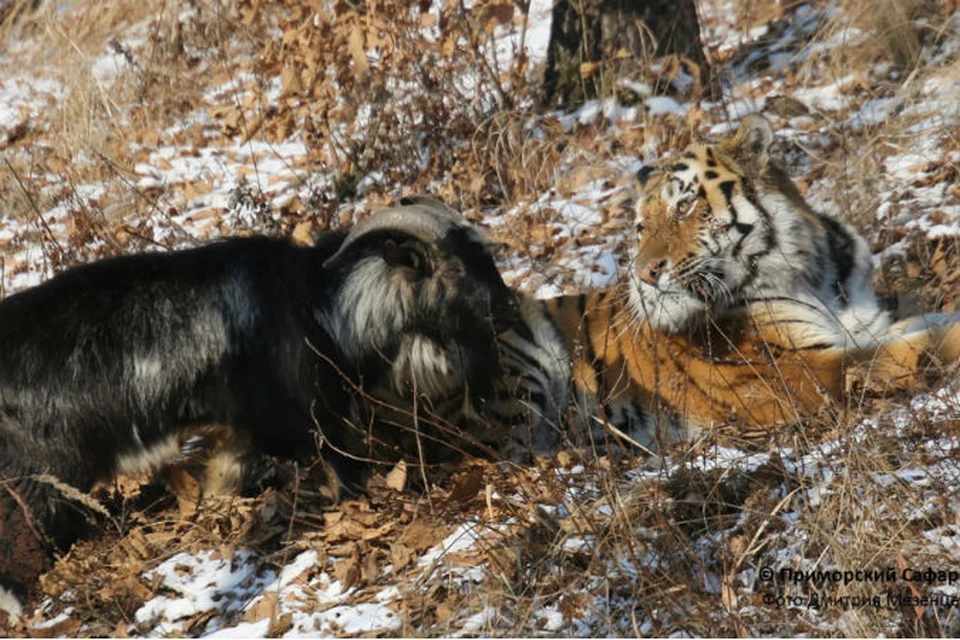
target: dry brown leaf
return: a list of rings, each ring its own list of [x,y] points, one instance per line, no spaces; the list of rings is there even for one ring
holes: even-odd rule
[[[721,598],[723,605],[727,610],[732,611],[737,608],[738,601],[734,585],[735,581],[735,577],[727,574],[722,581]]]
[[[42,628],[32,627],[30,630],[30,636],[41,638],[50,638],[77,637],[77,633],[82,625],[82,620],[71,618],[59,622],[50,626]]]
[[[732,555],[740,561],[747,548],[747,539],[741,535],[730,537],[728,543],[728,547]]]
[[[131,531],[129,535],[124,539],[124,543],[133,556],[142,560],[151,557],[151,548],[142,530],[138,528]]]
[[[400,460],[386,475],[385,486],[398,492],[402,492],[405,490],[407,479],[407,465],[404,460]]]
[[[458,551],[447,553],[442,556],[442,562],[444,566],[451,568],[456,568],[475,567],[485,560],[485,556],[481,552],[475,551]]]
[[[248,141],[260,131],[266,120],[265,114],[258,113],[245,121],[243,128],[243,137],[244,141]]]
[[[909,567],[909,565],[901,550],[897,552],[896,561],[897,565],[901,573]],[[911,595],[919,599],[923,596],[912,582],[906,582],[907,585],[911,592]],[[912,608],[917,618],[918,619],[922,619],[924,612],[924,606],[916,605]]]
[[[497,26],[511,24],[514,16],[514,7],[512,3],[494,3],[485,7],[484,14],[484,28],[488,33],[493,31]]]
[[[364,535],[368,530],[367,526],[352,519],[344,519],[329,527],[327,531],[327,541],[332,542],[348,539],[353,540],[363,539]]]
[[[360,25],[354,25],[348,37],[348,50],[354,61],[357,74],[367,74],[369,67],[365,45],[364,33]]]
[[[331,572],[334,578],[342,583],[344,590],[348,589],[355,585],[360,577],[360,566],[356,554],[334,564]]]
[[[277,617],[271,620],[266,636],[268,637],[277,638],[281,637],[293,627],[293,614],[289,612]]]
[[[592,77],[600,68],[600,63],[596,62],[588,62],[590,61],[581,63],[579,68],[580,76],[585,79]]]
[[[363,581],[367,583],[375,581],[380,574],[380,567],[377,561],[378,553],[372,550],[365,555],[363,561],[361,569],[361,577]]]
[[[238,8],[241,16],[241,23],[245,26],[250,26],[257,22],[259,16],[262,3],[262,0],[253,0],[248,3],[246,1]]]
[[[191,182],[186,184],[184,188],[184,196],[188,201],[201,196],[207,195],[212,192],[214,185],[213,180],[203,180],[201,181]]]
[[[442,53],[445,57],[449,57],[453,55],[458,47],[459,37],[457,34],[445,34],[442,41]]]
[[[401,541],[409,546],[419,552],[424,551],[435,545],[441,538],[440,532],[436,526],[421,520],[415,520],[405,529],[401,537]]]
[[[479,495],[482,486],[484,475],[484,471],[482,467],[476,466],[466,473],[460,475],[455,479],[455,483],[448,496],[448,500],[461,506],[465,505],[474,499]]]
[[[582,617],[588,605],[587,601],[588,595],[584,593],[574,593],[562,596],[560,600],[559,609],[566,623],[570,624],[574,619]]]
[[[413,553],[410,548],[405,545],[398,542],[394,542],[390,544],[390,555],[394,573],[398,572],[407,566],[411,561],[413,557]]]
[[[390,520],[379,527],[365,530],[361,535],[362,540],[367,541],[381,538],[392,531],[396,524]]]
[[[299,70],[294,67],[284,67],[281,73],[281,97],[299,94],[302,91],[303,87]]]
[[[313,237],[312,233],[313,229],[313,224],[308,221],[302,221],[296,225],[291,235],[291,237],[294,243],[301,246],[309,246],[313,244]]]
[[[520,555],[519,551],[516,547],[511,546],[488,549],[487,555],[491,568],[499,575],[511,582],[515,580],[520,570]]]
[[[447,601],[443,601],[437,605],[435,613],[436,619],[436,623],[439,625],[444,625],[452,619],[457,612],[458,607],[453,606]]]
[[[332,545],[326,549],[327,553],[330,557],[339,558],[351,556],[356,554],[358,545],[353,541]]]
[[[279,613],[279,601],[276,592],[272,591],[266,591],[261,598],[248,609],[242,618],[246,622],[256,622],[262,619],[268,618],[272,618]]]
[[[393,47],[393,39],[391,25],[380,19],[374,19],[368,26],[365,34],[367,46],[371,48],[390,49]]]

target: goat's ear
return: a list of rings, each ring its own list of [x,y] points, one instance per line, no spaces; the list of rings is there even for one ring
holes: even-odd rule
[[[415,243],[405,243],[399,244],[393,240],[389,239],[384,242],[382,249],[382,255],[385,262],[392,267],[403,266],[410,268],[418,272],[422,271],[426,261],[426,257]]]

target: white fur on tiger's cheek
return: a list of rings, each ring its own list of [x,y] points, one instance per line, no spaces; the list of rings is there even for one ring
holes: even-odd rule
[[[635,274],[630,274],[629,304],[637,320],[648,322],[655,328],[668,333],[677,333],[687,328],[691,322],[703,317],[708,308],[703,302],[691,296],[685,291],[677,287],[667,290],[650,285],[640,280]],[[663,284],[669,285],[669,278],[663,278]]]
[[[8,618],[8,625],[14,625],[19,621],[23,614],[23,608],[22,604],[16,596],[1,585],[0,586],[0,613],[6,613]]]

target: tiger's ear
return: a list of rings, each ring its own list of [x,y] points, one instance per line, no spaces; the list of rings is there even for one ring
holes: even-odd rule
[[[761,167],[766,163],[769,150],[774,140],[774,132],[768,120],[759,114],[754,113],[746,116],[742,119],[739,127],[734,137],[729,143],[731,151],[739,162],[756,168]]]

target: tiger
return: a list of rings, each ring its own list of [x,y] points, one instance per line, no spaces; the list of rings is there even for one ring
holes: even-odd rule
[[[869,244],[851,225],[813,210],[770,151],[775,135],[769,122],[757,113],[744,117],[734,137],[717,143],[692,145],[675,160],[642,168],[637,175],[639,186],[635,224],[636,238],[629,303],[654,326],[672,335],[730,309],[765,307],[767,315],[782,316],[781,323],[794,323],[803,330],[802,344],[869,343],[883,335],[890,325],[890,314],[880,303],[872,287],[873,269]]]
[[[538,384],[530,369],[568,377],[567,394],[556,394],[550,401],[552,413],[530,409],[534,428],[514,430],[504,448],[511,456],[549,454],[565,437],[586,445],[610,437],[653,452],[669,442],[689,441],[714,426],[733,425],[741,432],[761,433],[809,419],[825,409],[840,407],[859,388],[883,394],[916,387],[939,364],[960,358],[960,318],[950,314],[928,314],[895,322],[872,288],[873,267],[868,242],[850,225],[816,211],[806,202],[772,151],[774,132],[766,118],[756,114],[744,117],[734,135],[711,144],[693,144],[675,157],[641,169],[637,175],[635,231],[628,274],[609,289],[523,303],[523,323],[554,327],[538,335],[560,337],[560,343],[530,343],[530,333],[515,329],[497,336],[502,354],[533,354],[532,358],[505,357],[504,394],[535,405],[534,397],[557,384]]]

